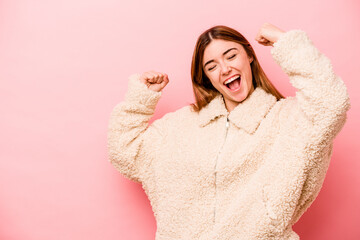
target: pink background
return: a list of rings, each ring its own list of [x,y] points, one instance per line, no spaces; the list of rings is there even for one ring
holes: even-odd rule
[[[284,30],[299,29],[306,31],[318,49],[331,59],[335,71],[348,86],[352,107],[348,113],[348,121],[335,140],[333,156],[322,190],[313,204],[293,228],[305,240],[360,239],[360,201],[359,107],[360,3],[356,0],[343,0],[323,1],[304,0],[295,4],[288,0],[256,1],[252,0],[232,1],[167,1],[64,0],[60,1],[36,0],[0,0],[0,134],[0,240],[127,239],[155,239],[156,224],[148,199],[140,184],[129,181],[118,173],[107,160],[106,138],[109,116],[113,107],[122,100],[127,89],[128,76],[133,73],[153,70],[168,73],[170,81],[158,104],[153,120],[192,102],[193,98],[190,76],[190,66],[193,49],[197,38],[202,32],[213,25],[222,24],[235,28],[246,36],[254,48],[262,66],[276,87],[286,96],[294,96],[295,92],[286,75],[273,60],[270,54],[270,48],[258,44],[254,39],[262,23],[269,22]]]

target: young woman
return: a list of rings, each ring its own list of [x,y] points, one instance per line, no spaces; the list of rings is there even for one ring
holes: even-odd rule
[[[256,39],[261,45],[272,46],[270,51],[274,59],[289,77],[291,83],[297,90],[295,97],[284,97],[275,88],[264,73],[250,44],[238,31],[225,26],[214,26],[200,35],[196,44],[192,61],[191,75],[196,102],[172,112],[166,114],[149,125],[162,91],[169,81],[167,74],[153,71],[131,75],[125,99],[113,108],[109,123],[108,140],[109,160],[120,173],[131,180],[141,183],[150,201],[157,223],[156,240],[169,239],[247,239],[300,239],[291,228],[316,198],[322,185],[331,158],[333,140],[345,123],[347,111],[350,107],[349,97],[343,81],[334,73],[329,59],[317,49],[303,30],[284,31],[266,22],[259,30]]]

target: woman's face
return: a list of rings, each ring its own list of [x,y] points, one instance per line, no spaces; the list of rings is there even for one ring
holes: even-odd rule
[[[217,39],[213,39],[205,49],[202,63],[203,69],[206,75],[210,80],[213,86],[223,95],[226,107],[229,113],[231,111],[250,94],[254,90],[252,82],[252,75],[250,63],[251,63],[253,59],[248,57],[242,45],[236,42]],[[231,83],[226,85],[227,80],[237,77],[237,79]]]

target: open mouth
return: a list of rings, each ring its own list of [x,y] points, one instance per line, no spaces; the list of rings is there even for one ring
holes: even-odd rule
[[[238,76],[238,77],[229,83],[225,84],[228,89],[233,92],[238,90],[240,89],[241,77],[242,76]]]

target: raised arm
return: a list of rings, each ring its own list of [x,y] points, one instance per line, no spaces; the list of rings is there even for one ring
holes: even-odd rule
[[[273,45],[271,52],[274,59],[289,77],[291,83],[297,90],[295,99],[297,103],[298,110],[302,112],[312,127],[312,136],[315,136],[313,145],[321,148],[326,146],[332,141],[343,126],[346,120],[346,113],[350,108],[350,103],[347,89],[341,78],[334,73],[332,65],[329,59],[315,47],[313,43],[309,38],[306,32],[296,29],[282,34],[278,40]]]
[[[115,106],[111,114],[108,127],[107,143],[109,156],[109,160],[118,171],[127,178],[136,182],[142,182],[142,178],[149,173],[150,166],[161,143],[163,127],[164,127],[162,119],[155,120],[150,126],[148,123],[154,113],[157,104],[163,92],[150,89],[147,85],[140,81],[140,74],[136,73],[129,76],[128,86],[128,90],[125,96],[125,100]]]

